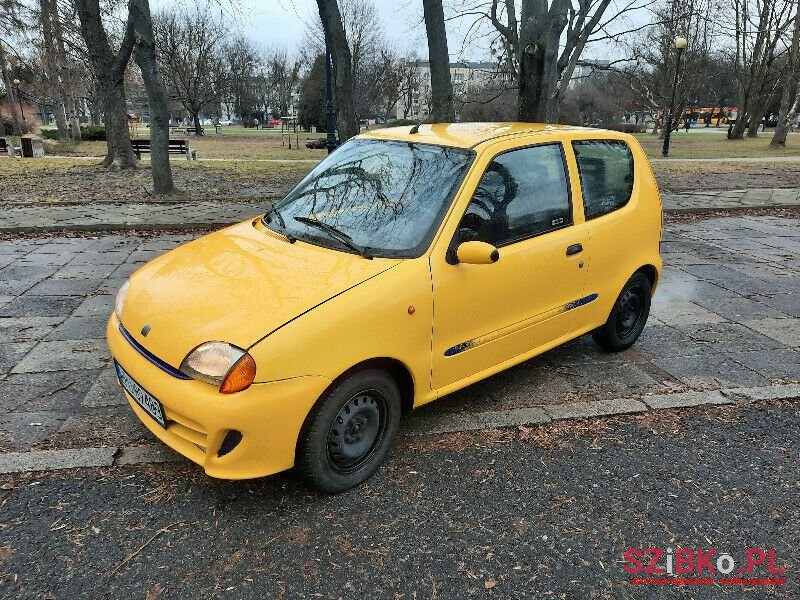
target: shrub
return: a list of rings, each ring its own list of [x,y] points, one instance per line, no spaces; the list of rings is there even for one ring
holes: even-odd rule
[[[85,141],[106,141],[106,134],[105,127],[101,126],[85,126],[81,128],[81,138]],[[45,139],[58,140],[58,133],[57,129],[42,129],[40,132],[40,136]]]
[[[646,125],[643,123],[615,123],[607,126],[607,129],[618,131],[626,133],[641,133],[646,131]]]

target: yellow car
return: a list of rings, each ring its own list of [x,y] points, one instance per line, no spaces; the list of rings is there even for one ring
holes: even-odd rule
[[[661,205],[657,185],[643,150],[632,136],[603,130],[520,123],[460,123],[388,128],[357,136],[327,157],[264,215],[192,241],[144,265],[121,287],[106,331],[119,380],[135,413],[158,438],[202,467],[209,476],[232,479],[260,477],[295,467],[314,485],[329,492],[345,490],[367,479],[387,456],[402,414],[589,332],[607,350],[626,350],[642,332],[660,272]]]

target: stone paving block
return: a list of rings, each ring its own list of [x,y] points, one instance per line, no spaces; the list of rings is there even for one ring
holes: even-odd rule
[[[71,279],[59,279],[55,277],[41,282],[36,285],[26,292],[26,295],[51,296],[85,296],[96,291],[98,287],[102,284],[102,279],[93,278]]]
[[[717,299],[699,299],[694,302],[723,317],[727,320],[739,322],[745,319],[778,318],[785,318],[789,316],[777,309],[767,304],[767,300],[762,298],[756,299],[737,296],[733,296],[729,298]]]
[[[99,371],[95,370],[77,370],[40,373],[11,374],[4,381],[0,382],[0,396],[7,398],[14,398],[17,405],[16,410],[33,412],[40,411],[58,411],[67,413],[77,410],[80,406],[81,400],[98,377]]]
[[[767,350],[731,353],[727,355],[737,362],[742,364],[766,378],[772,380],[787,380],[800,381],[800,352],[790,349],[779,349],[775,350]]]
[[[800,318],[800,289],[798,293],[790,294],[775,294],[770,297],[765,298],[761,301],[765,304],[778,310],[794,318]]]
[[[5,373],[9,371],[33,348],[36,343],[35,341],[23,341],[13,342],[7,341],[0,344],[0,372]]]
[[[114,464],[120,466],[142,464],[146,464],[187,461],[184,457],[164,444],[154,445],[123,447],[117,456]]]
[[[648,325],[643,332],[633,347],[634,352],[647,357],[670,357],[690,355],[697,352],[696,345],[687,334],[674,327],[668,326]]]
[[[721,322],[726,320],[724,317],[701,306],[695,303],[687,301],[679,301],[672,303],[654,305],[651,309],[650,316],[667,325],[690,324],[700,324]]]
[[[127,405],[128,403],[122,390],[118,382],[116,371],[111,363],[101,371],[99,376],[92,386],[86,394],[81,403],[84,407],[93,407]]]
[[[100,318],[104,321],[109,317],[114,308],[115,298],[116,292],[125,280],[121,280],[120,285],[115,287],[113,294],[99,294],[88,297],[76,308],[72,314],[75,317],[93,317]]]
[[[734,402],[717,391],[709,392],[688,392],[669,394],[652,395],[643,397],[640,399],[652,409],[669,409],[707,405],[715,405],[730,404]]]
[[[785,399],[800,399],[800,384],[795,383],[782,385],[762,386],[751,388],[730,388],[721,390],[723,394],[737,401],[763,401]]]
[[[695,347],[705,346],[718,352],[730,352],[784,348],[784,344],[772,338],[766,336],[740,323],[712,323],[699,325],[678,325],[677,328],[685,332],[694,342]],[[783,319],[778,321],[786,323],[788,321]]]
[[[46,341],[57,340],[68,340],[99,339],[104,337],[106,323],[104,319],[98,316],[71,316],[65,320],[46,337]]]
[[[100,282],[111,275],[120,263],[106,264],[75,264],[71,262],[62,268],[53,275],[54,280],[63,281],[72,281],[85,279],[100,280]],[[125,253],[116,252],[108,254],[120,255]]]
[[[98,369],[106,365],[111,358],[104,339],[89,340],[45,341],[38,344],[12,369],[12,373],[30,373],[90,369]]]
[[[594,401],[569,403],[555,406],[546,407],[545,411],[553,420],[587,418],[623,414],[629,414],[645,412],[648,410],[646,405],[639,400],[631,399],[610,399]]]
[[[415,420],[410,420],[403,429],[404,435],[418,435],[437,434],[529,425],[545,423],[551,419],[542,408],[521,408],[505,411],[452,414],[437,416],[426,415],[421,409]]]
[[[744,322],[748,327],[774,340],[791,347],[800,347],[800,320],[796,319],[770,319],[752,320],[748,320]]]
[[[706,349],[702,354],[688,356],[668,358],[657,357],[652,360],[658,367],[691,388],[700,389],[713,389],[729,386],[752,386],[765,385],[769,383],[768,379],[722,354],[714,351]]]
[[[87,448],[60,450],[49,450],[30,452],[0,454],[0,473],[15,473],[56,470],[89,467],[104,467],[112,465],[114,456],[117,451],[117,447],[102,447],[100,448]]]
[[[0,306],[0,317],[31,317],[40,316],[45,317],[66,316],[73,312],[84,298],[78,296],[31,296],[26,295],[18,297],[6,304]]]
[[[32,412],[14,412],[6,414],[0,414],[0,448],[14,451],[27,450],[34,446],[43,442],[55,434],[67,418],[67,413],[52,411],[34,411]]]
[[[64,321],[64,317],[0,317],[0,339],[5,342],[26,341],[39,341],[45,337],[57,327],[60,323]]]

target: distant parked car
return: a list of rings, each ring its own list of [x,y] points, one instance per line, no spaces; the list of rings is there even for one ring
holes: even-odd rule
[[[644,151],[634,137],[620,132],[525,123],[462,123],[378,129],[354,138],[332,153],[264,214],[190,242],[140,267],[120,289],[106,332],[117,375],[135,415],[163,442],[202,466],[209,476],[231,479],[257,478],[296,466],[309,482],[330,493],[363,483],[386,458],[403,414],[587,333],[608,351],[624,351],[636,341],[645,325],[662,266],[660,251],[662,211],[658,188]]]

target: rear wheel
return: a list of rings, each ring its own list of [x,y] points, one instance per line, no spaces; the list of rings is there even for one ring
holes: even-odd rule
[[[607,322],[592,334],[594,340],[604,349],[612,351],[622,351],[627,349],[637,340],[645,326],[649,313],[651,301],[651,285],[647,275],[637,271],[625,285],[613,307]]]
[[[366,370],[349,375],[318,402],[307,419],[298,444],[297,465],[302,476],[312,485],[324,491],[332,493],[340,492],[362,483],[376,471],[387,455],[399,426],[401,411],[401,398],[397,384],[388,374],[379,370]]]

